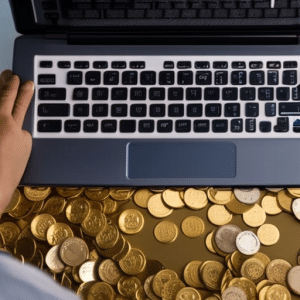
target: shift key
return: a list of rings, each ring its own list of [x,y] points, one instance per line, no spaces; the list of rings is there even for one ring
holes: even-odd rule
[[[291,116],[300,115],[300,102],[289,103],[283,102],[284,103],[279,103],[279,115],[282,116]]]
[[[38,107],[38,116],[52,117],[52,116],[56,117],[57,116],[61,117],[70,115],[70,104],[40,104]]]
[[[64,88],[42,88],[40,89],[39,90],[39,99],[42,100],[66,100],[66,89]]]

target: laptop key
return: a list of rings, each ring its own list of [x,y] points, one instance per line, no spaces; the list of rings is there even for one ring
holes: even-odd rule
[[[159,84],[162,85],[174,85],[174,72],[172,71],[161,71],[159,74]]]
[[[274,131],[277,132],[288,132],[289,130],[289,118],[287,117],[278,117],[277,120],[277,125],[274,126]]]
[[[74,68],[79,69],[85,69],[89,68],[89,61],[75,61],[74,66]]]
[[[274,94],[273,88],[259,88],[258,91],[258,99],[261,100],[265,100],[267,101],[274,100],[273,92]]]
[[[288,71],[283,71],[282,83],[285,85],[293,85],[297,84],[297,71],[295,70],[286,70]]]
[[[53,64],[53,62],[51,61],[41,61],[40,64],[40,68],[52,68]]]
[[[167,69],[173,69],[174,67],[174,62],[172,61],[165,61],[164,64],[164,68]]]
[[[98,130],[98,120],[85,120],[84,123],[83,128],[84,132],[97,132]]]
[[[187,88],[186,91],[186,100],[201,100],[201,88]]]
[[[264,133],[271,132],[271,122],[269,121],[262,121],[259,123],[259,127],[260,131]]]
[[[240,99],[243,100],[255,100],[255,88],[241,88],[240,91]]]
[[[58,67],[59,68],[65,69],[70,68],[71,68],[71,62],[69,61],[59,61],[57,65]]]
[[[262,71],[251,71],[250,74],[250,84],[253,85],[264,85],[264,72]]]
[[[82,83],[82,72],[80,71],[71,71],[67,73],[67,84],[74,85],[81,85]]]
[[[246,126],[245,124],[246,133],[247,132],[251,133],[256,132],[256,119],[247,119],[245,120],[246,124],[245,122]]]
[[[60,120],[39,120],[37,126],[37,130],[40,132],[61,132],[62,128],[62,121]]]
[[[274,103],[265,103],[265,115],[268,117],[276,116],[276,104]]]
[[[146,104],[135,104],[130,106],[130,116],[133,117],[145,117],[146,115],[146,108],[147,110]]]
[[[276,69],[280,69],[281,67],[281,62],[279,61],[268,61],[267,64],[267,68]]]
[[[199,85],[211,85],[212,83],[212,75],[211,71],[197,71],[196,74],[196,84]]]
[[[232,119],[231,122],[231,132],[233,132],[238,133],[243,131],[243,119]]]
[[[237,100],[238,89],[236,88],[223,88],[222,91],[222,100]]]
[[[58,117],[69,116],[70,114],[70,104],[40,104],[38,107],[38,116],[53,117]]]
[[[184,115],[184,105],[182,104],[172,104],[168,106],[168,116],[171,117],[183,117]]]
[[[215,73],[215,85],[227,85],[228,81],[228,72],[226,71],[218,71],[216,72]]]
[[[228,120],[213,120],[212,123],[212,131],[216,133],[224,133],[228,131]]]
[[[108,100],[108,88],[93,88],[92,93],[92,100]]]
[[[149,99],[152,100],[165,100],[165,88],[150,88],[149,91]]]
[[[234,85],[245,85],[247,81],[246,80],[246,71],[233,71],[231,74],[231,84]]]
[[[150,116],[153,117],[164,117],[165,115],[165,105],[163,104],[152,104],[154,105],[150,105]]]
[[[246,67],[246,63],[243,61],[236,61],[232,62],[232,68],[235,69],[245,69]]]
[[[106,61],[94,61],[93,64],[93,68],[98,69],[104,69],[108,68],[108,62]]]
[[[89,116],[89,104],[75,104],[73,107],[73,115],[76,116],[80,117]]]
[[[111,67],[114,69],[125,69],[126,67],[126,61],[114,61],[111,63]]]
[[[183,100],[183,88],[169,88],[168,91],[168,100]]]
[[[291,116],[300,115],[300,102],[294,102],[292,103],[279,103],[279,115],[282,116]]]
[[[42,74],[38,75],[38,84],[41,85],[55,85],[56,81],[56,75],[54,74]]]
[[[297,68],[298,66],[297,61],[286,61],[283,63],[283,67],[286,68]],[[300,6],[300,0],[299,2],[299,8]]]
[[[245,113],[246,117],[258,117],[259,115],[259,104],[257,103],[246,103],[245,109]]]
[[[116,117],[123,117],[127,116],[127,105],[125,104],[115,104],[111,105],[111,116]]]
[[[111,93],[111,100],[127,100],[127,88],[112,88]]]
[[[189,61],[179,61],[177,64],[177,68],[180,69],[184,69],[191,68],[191,62]]]
[[[106,104],[96,104],[92,106],[92,116],[95,117],[104,117],[108,116],[108,105]]]
[[[249,62],[249,68],[252,69],[259,69],[263,67],[263,62],[259,61],[253,61]]]
[[[268,85],[278,85],[278,71],[268,71],[267,73],[268,81]]]
[[[209,132],[209,120],[195,120],[194,123],[194,132]]]
[[[190,117],[201,117],[202,115],[202,104],[188,104],[187,107],[187,116]]]
[[[73,93],[73,98],[71,99],[76,100],[88,100],[88,88],[74,88]]]
[[[176,120],[175,125],[175,131],[178,132],[190,132],[191,130],[191,121],[189,120]]]
[[[66,89],[64,88],[43,88],[39,89],[39,100],[66,100]]]
[[[104,73],[104,85],[118,85],[119,83],[119,72],[117,71],[107,71],[105,72]]]
[[[277,100],[289,100],[290,98],[290,88],[288,87],[278,87],[276,90],[276,94]]]
[[[133,100],[146,100],[146,88],[131,88],[130,99]]]
[[[80,132],[81,125],[81,121],[79,120],[66,120],[64,124],[64,131],[67,132]]]
[[[246,18],[246,9],[232,9],[231,8],[229,17],[232,18]]]
[[[299,84],[296,88],[292,88],[292,100],[300,100],[300,86]]]
[[[205,107],[205,116],[208,117],[220,117],[221,115],[221,104],[207,104]]]
[[[195,62],[195,68],[198,69],[209,69],[210,67],[210,62],[208,61],[199,61]]]
[[[224,61],[217,61],[213,62],[213,68],[216,69],[227,69],[228,67],[228,62]]]
[[[240,117],[240,104],[236,103],[226,103],[225,106],[225,111],[224,113],[225,117]]]
[[[136,120],[121,120],[120,123],[120,132],[121,132],[125,133],[128,132],[132,133],[136,131]]]
[[[153,132],[154,130],[154,120],[143,120],[139,121],[139,132]]]
[[[117,128],[117,121],[115,120],[103,120],[101,123],[101,131],[105,133],[107,132],[110,133],[112,132],[116,132]]]
[[[90,72],[86,72],[85,76],[85,80],[87,85],[99,85],[100,83],[100,72],[96,71],[88,71]]]
[[[122,84],[125,85],[137,85],[137,72],[135,71],[125,71],[124,73],[123,71],[122,78]]]
[[[145,61],[133,61],[131,62],[130,63],[130,68],[135,69],[144,69],[145,67]]]
[[[172,132],[173,122],[172,120],[158,120],[157,123],[157,131],[161,133],[168,132]]]
[[[156,72],[152,71],[142,71],[140,77],[140,81],[142,85],[155,85],[156,83]]]
[[[204,100],[219,100],[220,98],[220,89],[218,88],[205,88],[204,93]]]
[[[179,71],[178,74],[178,85],[192,85],[193,83],[193,72],[191,71]]]

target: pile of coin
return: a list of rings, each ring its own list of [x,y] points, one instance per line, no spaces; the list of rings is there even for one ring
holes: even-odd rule
[[[63,286],[72,290],[83,300],[110,300],[114,299],[153,300],[161,299],[170,300],[288,300],[300,294],[300,266],[293,266],[287,261],[279,258],[272,260],[260,250],[262,245],[271,246],[279,242],[280,236],[278,228],[272,224],[265,223],[267,215],[273,216],[285,212],[292,214],[300,221],[300,188],[272,188],[260,189],[184,187],[162,188],[83,188],[19,187],[14,193],[10,203],[0,218],[0,250],[7,252],[23,262],[29,263],[43,270]],[[122,209],[122,205],[132,200],[138,206],[157,219],[167,218],[156,224],[153,230],[154,237],[161,243],[168,244],[174,242],[181,231],[187,238],[196,239],[205,233],[207,221],[217,227],[206,235],[205,244],[209,251],[218,255],[223,261],[207,261],[195,260],[190,262],[184,267],[183,274],[177,274],[171,267],[167,268],[157,260],[146,259],[145,254],[139,249],[133,247],[125,237],[126,235],[141,234],[145,224],[144,216],[140,209]],[[182,219],[180,226],[167,219],[174,211],[187,207],[192,212],[189,216]],[[234,215],[240,215],[250,230],[243,230],[238,226],[231,223]],[[207,207],[207,220],[197,216],[197,210],[201,210]],[[297,261],[300,265],[300,250]]]

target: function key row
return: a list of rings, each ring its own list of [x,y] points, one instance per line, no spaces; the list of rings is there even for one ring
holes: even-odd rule
[[[74,69],[86,69],[90,68],[90,61],[74,61]],[[116,69],[124,69],[128,67],[126,61],[112,61],[111,64],[111,68]],[[195,69],[209,69],[211,65],[209,61],[196,61],[194,65]],[[212,65],[213,69],[228,69],[228,65],[229,65],[227,61],[214,61]],[[129,63],[129,68],[134,69],[145,69],[145,61],[133,61]],[[93,61],[93,68],[98,69],[108,69],[108,61]],[[177,62],[177,69],[189,69],[193,67],[191,61],[181,61]],[[230,64],[232,69],[246,69],[246,62],[242,61],[234,61]],[[281,61],[268,61],[266,67],[270,69],[281,69]],[[259,69],[263,68],[263,61],[252,61],[248,63],[250,69]],[[297,61],[284,61],[283,64],[283,68],[298,68],[298,65]],[[57,64],[58,68],[71,68],[71,61],[59,61]],[[53,61],[40,61],[40,68],[53,68]],[[175,65],[173,61],[165,61],[163,67],[166,69],[174,69]]]
[[[119,125],[119,129],[121,133],[133,133],[137,131],[137,122],[138,124],[138,131],[142,133],[150,133],[154,132],[155,122],[157,133],[169,133],[173,131],[173,120],[148,120],[142,120],[138,121],[134,120],[120,120]],[[230,131],[234,133],[241,133],[245,130],[246,132],[253,133],[257,131],[256,119],[250,119],[242,119],[232,119],[230,122],[225,119],[211,120],[211,130],[215,133],[224,133]],[[62,132],[62,120],[41,120],[37,123],[39,132]],[[210,120],[194,120],[193,125],[193,131],[197,133],[206,133],[210,131]],[[191,120],[175,120],[175,131],[179,133],[187,133],[192,131],[192,124]],[[113,133],[117,131],[118,120],[102,120],[100,128],[101,132],[106,133]],[[66,120],[64,123],[64,128],[65,132],[79,133],[81,129],[81,120]],[[99,120],[85,120],[83,123],[83,131],[93,133],[99,132]],[[288,118],[277,118],[277,123],[274,127],[274,132],[287,132],[289,129],[288,122]],[[272,131],[272,125],[270,121],[260,121],[258,127],[260,132],[266,133]],[[296,127],[294,127],[294,132],[299,132]]]

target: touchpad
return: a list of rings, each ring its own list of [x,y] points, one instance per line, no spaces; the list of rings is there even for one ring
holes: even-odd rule
[[[128,178],[234,178],[236,175],[236,147],[234,143],[228,142],[204,142],[199,141],[195,142],[148,142],[128,143],[126,148],[127,150],[127,157],[126,174]]]

